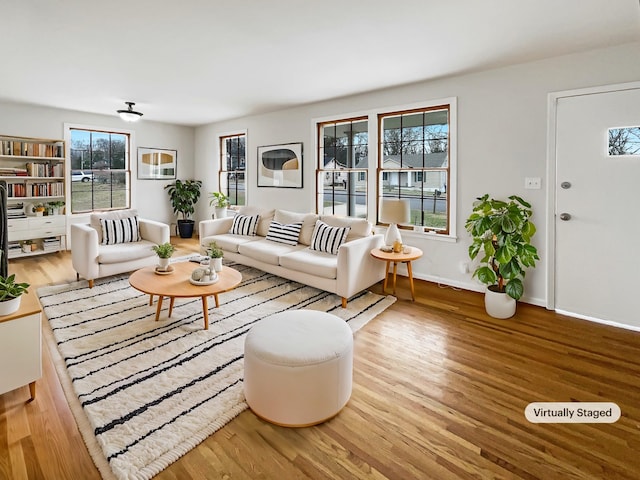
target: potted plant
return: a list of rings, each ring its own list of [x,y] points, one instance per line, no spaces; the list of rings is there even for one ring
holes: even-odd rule
[[[29,253],[34,250],[36,246],[33,241],[34,240],[28,239],[20,242],[20,245],[23,253]]]
[[[64,207],[65,203],[64,201],[50,201],[52,202],[48,202],[47,206],[48,206],[52,215],[59,215],[61,212],[61,208]]]
[[[213,267],[216,272],[222,271],[222,259],[224,255],[223,250],[219,247],[215,241],[212,241],[209,245],[207,252],[213,263]]]
[[[0,316],[3,316],[11,314],[17,311],[20,307],[21,295],[28,292],[28,287],[31,286],[27,283],[15,283],[15,273],[7,277],[0,276]]]
[[[171,257],[175,251],[175,247],[169,243],[163,243],[165,244],[155,245],[151,248],[157,255],[159,257],[158,262],[158,267],[162,270],[166,270],[169,265],[169,261]]]
[[[215,218],[222,218],[226,217],[227,212],[227,208],[230,204],[228,197],[224,193],[220,192],[211,192],[210,195],[211,199],[210,202],[210,206],[214,206]]]
[[[182,215],[182,218],[177,221],[179,233],[181,238],[192,238],[195,221],[189,217],[195,212],[195,206],[200,196],[200,190],[202,182],[198,180],[176,180],[175,183],[167,185],[164,187],[168,192],[174,213]]]
[[[37,216],[42,216],[44,215],[45,207],[43,203],[38,203],[33,206],[33,211],[36,215]]]
[[[482,283],[489,286],[485,297],[485,307],[488,314],[496,318],[508,318],[515,314],[516,302],[522,297],[524,290],[523,280],[525,275],[525,268],[535,266],[535,261],[539,259],[537,249],[529,242],[536,232],[536,226],[529,220],[533,213],[530,204],[516,195],[508,197],[508,201],[496,200],[485,194],[474,202],[472,212],[465,224],[465,228],[473,236],[473,241],[468,250],[469,256],[473,260],[482,252],[480,264],[472,274]]]

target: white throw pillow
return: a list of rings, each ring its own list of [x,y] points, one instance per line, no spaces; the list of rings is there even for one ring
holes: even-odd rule
[[[232,226],[229,233],[238,235],[249,236],[255,236],[258,223],[260,216],[258,215],[249,216],[245,215],[238,214],[234,217]]]
[[[127,243],[140,241],[139,226],[138,217],[136,216],[118,219],[100,219],[102,238],[102,245],[112,245],[122,243]]]
[[[302,226],[302,222],[298,222],[289,224],[282,224],[278,222],[272,221],[270,225],[266,239],[276,242],[294,246],[298,244],[298,240]]]
[[[346,239],[350,229],[350,227],[332,227],[319,220],[316,223],[311,242],[310,249],[313,250],[337,255],[339,247]]]

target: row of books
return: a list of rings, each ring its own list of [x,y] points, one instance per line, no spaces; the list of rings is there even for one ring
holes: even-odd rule
[[[28,172],[26,168],[3,167],[0,167],[0,176],[28,176]]]
[[[64,165],[61,163],[43,163],[31,162],[26,164],[26,171],[28,176],[41,177],[64,177]]]
[[[21,218],[25,218],[26,216],[24,209],[24,203],[17,203],[15,204],[11,204],[7,205],[7,218],[10,219]]]
[[[0,155],[7,156],[21,156],[46,157],[63,158],[64,154],[64,151],[62,143],[50,144],[21,141],[3,140],[0,143]]]
[[[64,182],[50,182],[48,183],[32,183],[34,184],[10,183],[7,184],[7,195],[9,198],[22,197],[29,197],[64,196]]]
[[[43,239],[42,243],[43,245],[43,249],[45,252],[50,251],[55,251],[60,250],[61,243],[60,242],[60,238],[58,237],[48,237]]]

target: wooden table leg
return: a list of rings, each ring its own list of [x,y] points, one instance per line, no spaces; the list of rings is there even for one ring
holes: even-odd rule
[[[413,278],[412,274],[412,270],[411,261],[408,261],[407,264],[408,275],[409,277],[412,300],[415,301],[415,295]]]
[[[208,303],[207,296],[206,295],[201,297],[202,299],[203,312],[204,326],[204,330],[208,330],[209,326],[208,309]],[[217,301],[217,297],[216,295],[216,299]]]
[[[389,271],[390,263],[392,263],[388,260],[386,261],[386,265],[385,276],[383,286],[383,293],[387,294],[386,293],[386,290],[388,282]]]
[[[168,317],[171,317],[174,304],[175,297],[170,297],[170,304],[169,308]]]
[[[160,314],[162,306],[163,300],[163,296],[159,294],[157,306],[156,316],[155,320],[158,321],[159,319]]]
[[[153,294],[150,294],[150,297],[149,306],[152,306],[153,302],[153,298],[154,298]]]
[[[215,304],[216,308],[219,308],[219,301],[218,294],[214,294]]]
[[[395,297],[396,293],[396,287],[397,269],[397,262],[394,262],[393,267],[393,294]]]
[[[35,399],[36,393],[36,381],[29,383],[30,399],[29,401],[33,401]]]

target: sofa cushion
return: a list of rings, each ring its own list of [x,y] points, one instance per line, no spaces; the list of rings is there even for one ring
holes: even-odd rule
[[[311,250],[310,247],[305,247],[297,251],[286,254],[280,256],[280,265],[284,268],[295,271],[310,273],[316,276],[331,279],[337,279],[337,256],[330,254]]]
[[[274,216],[273,220],[283,224],[288,224],[302,222],[302,226],[299,238],[299,243],[306,245],[310,245],[312,236],[315,226],[315,224],[319,217],[315,214],[311,213],[301,213],[284,210],[276,210]]]
[[[340,227],[351,227],[346,241],[351,241],[358,238],[366,237],[372,235],[372,224],[364,218],[350,217],[342,217],[331,215],[323,215],[319,219],[331,226]]]
[[[255,236],[257,228],[259,217],[257,214],[252,216],[237,214],[233,219],[232,226],[229,233],[237,235],[250,236]]]
[[[138,260],[144,258],[151,257],[156,255],[151,248],[156,244],[150,241],[142,240],[137,242],[124,243],[112,245],[104,245],[99,248],[98,263],[105,264],[115,264]]]
[[[238,246],[238,253],[244,256],[266,263],[274,265],[279,265],[279,260],[281,256],[296,251],[296,250],[306,248],[302,245],[294,246],[279,243],[264,239],[258,240],[259,241],[245,243]]]
[[[98,233],[98,242],[101,244],[103,240],[102,235],[101,219],[122,219],[132,217],[138,217],[137,209],[127,209],[125,210],[119,210],[106,212],[96,213],[92,213],[90,216],[90,226],[94,228]]]
[[[101,218],[100,221],[102,236],[102,245],[111,245],[123,243],[136,242],[141,239],[139,231],[139,224],[137,215],[131,217],[116,219],[107,219]]]
[[[274,218],[274,214],[275,210],[252,206],[244,206],[239,209],[238,213],[242,215],[249,215],[247,216],[259,215],[260,219],[259,218],[256,234],[263,237],[266,237],[271,222]]]
[[[275,242],[294,246],[298,244],[299,237],[302,226],[302,222],[298,222],[289,224],[283,224],[272,220],[266,239]]]
[[[318,219],[314,230],[310,247],[311,250],[328,253],[336,256],[339,248],[345,241],[351,227],[333,227],[319,220]]]
[[[238,247],[243,244],[260,240],[263,237],[252,236],[254,237],[236,235],[226,233],[228,234],[218,234],[207,237],[201,240],[201,244],[208,247],[208,246],[212,241],[216,241],[219,247],[224,251],[238,253]]]

